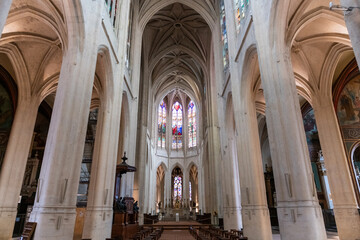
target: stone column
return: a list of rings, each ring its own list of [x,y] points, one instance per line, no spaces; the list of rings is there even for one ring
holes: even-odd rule
[[[167,214],[169,214],[168,208],[169,210],[171,206],[171,174],[171,173],[169,169],[167,169],[164,178],[165,183],[164,181],[165,195],[165,201],[164,201],[166,205],[165,206],[166,211],[167,209]]]
[[[151,157],[150,161],[152,161],[150,169],[150,185],[149,189],[150,205],[149,204],[151,214],[154,215],[156,214],[157,205],[156,194],[157,185],[156,183],[157,173],[157,169],[153,168],[154,164],[154,159]]]
[[[356,8],[355,8],[351,11],[345,11],[344,13],[344,17],[349,34],[349,35],[355,55],[357,62],[360,63],[360,10],[360,2],[357,0],[341,0],[341,5],[348,7],[358,7]],[[360,64],[358,64],[359,68]]]
[[[237,151],[240,187],[241,191],[242,223],[244,230],[244,234],[251,239],[257,239],[268,240],[272,239],[271,227],[266,195],[265,183],[262,164],[261,150],[260,146],[257,121],[255,103],[255,98],[252,92],[251,79],[253,73],[245,72],[251,68],[244,69],[245,49],[237,61],[236,54],[238,50],[236,45],[237,41],[237,34],[234,20],[234,11],[231,4],[230,5],[225,2],[227,17],[226,25],[229,39],[229,62],[231,77],[231,88],[232,92],[236,134],[233,140],[236,144],[233,151]],[[240,222],[240,216],[236,216]],[[249,35],[253,35],[253,31]],[[237,184],[234,180],[233,184]]]
[[[131,137],[129,136],[134,136],[136,135],[137,125],[137,120],[138,118],[137,113],[137,109],[138,105],[137,100],[132,100],[129,104],[129,109],[132,109],[132,111],[129,111],[130,117],[128,118],[132,121],[129,121],[129,128],[128,143],[127,145],[128,149],[126,149],[127,155],[129,159],[128,164],[135,167],[136,142],[136,137]],[[126,189],[125,196],[128,196],[136,198],[133,196],[134,192],[134,177],[135,173],[127,173],[126,176]],[[135,201],[137,200],[139,199],[135,199]]]
[[[318,153],[319,157],[319,162],[316,163],[320,175],[321,185],[324,191],[326,199],[329,209],[333,209],[334,208],[333,203],[331,191],[329,184],[326,167],[325,166],[324,158],[322,154],[322,150],[321,149]]]
[[[148,153],[147,130],[147,117],[148,119],[147,105],[149,97],[149,81],[141,81],[140,78],[141,72],[142,72],[140,68],[141,64],[141,53],[142,33],[140,27],[136,26],[134,29],[135,42],[134,46],[135,50],[134,57],[134,70],[132,79],[133,79],[134,88],[133,92],[139,92],[139,100],[141,103],[138,108],[138,111],[141,111],[138,120],[137,138],[139,139],[137,145],[137,149],[135,157],[135,165],[137,169],[137,172],[135,172],[134,181],[134,186],[138,189],[139,213],[139,225],[143,225],[144,217],[143,213],[147,213],[147,207],[148,203],[146,203],[147,190],[146,185],[148,183],[147,174],[148,176],[147,167],[150,165],[145,163],[148,161]],[[143,70],[144,75],[141,77],[144,79],[148,79],[146,73],[146,69]],[[140,81],[143,86],[139,88]],[[147,64],[144,64],[145,68],[146,68]],[[136,18],[135,14],[134,16],[135,20]]]
[[[236,137],[237,139],[237,148],[241,193],[242,219],[244,230],[244,235],[252,239],[272,239],[269,212],[267,204],[265,185],[262,163],[260,144],[258,134],[258,130],[255,105],[254,99],[246,99],[245,93],[245,89],[241,92],[243,97],[235,91],[233,91],[235,118],[236,128],[238,133]]]
[[[321,96],[314,100],[313,107],[322,150],[327,171],[328,180],[330,185],[332,200],[333,200],[335,217],[338,232],[340,239],[355,240],[359,238],[360,234],[360,216],[358,212],[356,198],[349,168],[348,159],[347,159],[338,122],[331,97]]]
[[[160,210],[163,214],[165,207],[165,175],[164,175],[160,183],[160,190],[161,188],[160,196],[161,206]]]
[[[208,147],[207,145],[208,156],[205,152],[204,155],[209,157],[208,161],[209,163],[209,181],[211,201],[211,206],[206,206],[207,208],[215,217],[214,212],[216,211],[217,215],[216,217],[221,218],[223,217],[223,202],[221,178],[221,167],[222,161],[220,137],[220,129],[218,111],[218,106],[222,106],[218,98],[218,88],[217,84],[221,82],[223,70],[221,66],[221,50],[219,42],[214,41],[213,46],[214,51],[210,59],[210,66],[211,66],[209,74],[209,87],[206,92],[207,106],[203,106],[208,109],[207,114],[208,114],[207,123],[205,123],[208,132],[207,141]],[[216,23],[216,29],[212,33],[212,39],[218,39],[220,35],[219,25]]]
[[[2,0],[0,3],[0,39],[5,25],[8,14],[12,3],[12,0]]]
[[[242,228],[241,207],[240,183],[239,180],[239,171],[237,155],[236,151],[236,141],[232,138],[228,138],[228,144],[226,154],[223,167],[224,189],[225,191],[223,192],[224,196],[224,230],[236,229],[240,230]]]
[[[37,222],[34,239],[59,239],[64,240],[73,239],[73,235],[76,216],[76,204],[82,158],[83,153],[94,78],[98,47],[97,42],[98,31],[101,23],[101,3],[91,0],[84,8],[84,21],[79,23],[79,13],[68,16],[69,42],[67,49],[64,53],[60,76],[47,139],[36,199],[30,220]],[[78,36],[86,33],[88,37],[83,39]],[[66,5],[69,12],[75,7]]]
[[[91,170],[89,193],[85,218],[83,234],[83,238],[96,239],[111,238],[112,222],[114,182],[116,167],[118,138],[120,119],[120,112],[118,106],[121,106],[121,99],[119,99],[120,94],[116,94],[114,102],[119,104],[111,104],[111,107],[106,107],[100,106],[99,119],[97,126],[93,159]],[[108,101],[113,101],[113,99],[108,99]]]
[[[4,160],[1,171],[0,178],[0,239],[11,239],[14,227],[16,215],[17,215],[17,207],[23,181],[26,165],[31,144],[36,120],[39,103],[37,99],[21,99],[19,102],[17,107],[8,142]]]
[[[183,178],[183,207],[184,208],[189,198],[189,171],[188,171],[184,169]]]
[[[204,197],[205,199],[205,190],[204,192],[205,184],[203,179],[204,173],[203,162],[201,162],[200,166],[203,166],[198,169],[198,207],[199,213],[201,209],[201,212],[203,215],[205,208]]]
[[[283,33],[280,27],[282,23],[267,19],[263,20],[264,6],[259,2],[254,1],[252,9],[254,13],[254,28],[256,37],[262,85],[264,89],[266,104],[266,120],[268,128],[269,138],[277,196],[277,208],[281,238],[282,240],[313,239],[322,240],[326,239],[326,234],[321,209],[317,197],[307,146],[304,129],[290,56],[290,48],[286,46]]]

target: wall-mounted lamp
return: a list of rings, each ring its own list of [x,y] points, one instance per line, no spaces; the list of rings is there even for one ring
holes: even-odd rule
[[[348,7],[340,5],[334,5],[333,2],[330,2],[329,5],[330,10],[345,11],[349,12],[350,11],[351,11],[356,8],[360,9],[360,7]]]

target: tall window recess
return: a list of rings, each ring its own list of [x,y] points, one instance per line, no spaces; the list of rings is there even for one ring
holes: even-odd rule
[[[174,199],[180,201],[182,198],[182,180],[181,176],[175,176],[174,179]]]
[[[107,11],[109,14],[109,16],[111,20],[112,24],[114,28],[116,27],[115,22],[116,24],[116,16],[118,8],[118,0],[105,0],[105,3],[107,7]]]
[[[227,70],[229,66],[229,55],[228,44],[228,40],[226,26],[226,20],[225,11],[224,0],[221,0],[220,3],[220,16],[221,34],[221,39],[223,48],[222,52],[223,58],[224,71],[228,71]]]
[[[165,101],[161,101],[158,111],[158,147],[163,148],[165,148],[166,134],[166,106],[164,102]]]
[[[188,144],[189,148],[196,147],[197,140],[196,137],[196,126],[197,128],[196,119],[196,109],[195,105],[193,101],[190,101],[189,105],[188,106],[188,128],[189,132],[188,139]]]
[[[179,102],[175,102],[173,105],[172,110],[172,149],[181,149],[182,147],[182,128],[183,130],[182,108],[181,104]]]
[[[131,45],[132,26],[133,10],[132,3],[130,6],[129,22],[128,26],[128,30],[127,45],[126,55],[125,62],[126,67],[129,69],[130,63]]]
[[[251,0],[234,0],[235,15],[236,27],[238,33],[240,30],[240,25],[242,21],[246,16],[246,12],[249,6],[249,1]]]

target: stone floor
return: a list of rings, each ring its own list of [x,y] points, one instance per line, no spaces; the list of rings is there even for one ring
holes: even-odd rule
[[[187,240],[194,239],[191,235],[188,230],[165,230],[162,234],[160,240]]]
[[[162,235],[160,239],[161,240],[187,240],[194,239],[190,234],[188,230],[165,230]],[[328,240],[339,240],[339,238],[336,233],[328,232]],[[273,240],[281,240],[280,235],[281,234],[273,234]]]
[[[339,240],[339,238],[337,232],[329,232],[328,230],[327,234],[328,240]],[[279,233],[280,232],[273,229],[273,240],[281,240],[281,238]]]

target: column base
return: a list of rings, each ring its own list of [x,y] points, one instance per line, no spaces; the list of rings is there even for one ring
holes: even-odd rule
[[[86,210],[85,217],[84,226],[83,231],[82,238],[87,239],[102,239],[111,238],[112,224],[113,215],[113,211],[111,207],[105,207],[107,208],[101,207],[93,207]]]
[[[223,216],[224,220],[224,229],[226,230],[235,229],[239,230],[243,227],[242,226],[241,207],[225,207],[223,208],[224,214]]]
[[[144,213],[140,213],[139,211],[138,217],[138,221],[139,225],[144,225]]]
[[[327,239],[324,222],[320,206],[313,206],[315,205],[306,206],[306,202],[301,206],[278,206],[277,210],[280,230],[281,240],[299,240],[308,239],[325,240]],[[284,202],[284,204],[289,204],[289,202]]]
[[[5,240],[12,239],[12,235],[14,230],[15,220],[17,213],[17,208],[0,208],[0,238],[1,240]]]
[[[267,207],[265,206],[243,206],[242,209],[242,220],[243,224],[244,234],[247,237],[251,240],[272,240],[272,234],[270,220],[269,211]]]
[[[360,215],[357,208],[341,207],[337,207],[335,206],[334,210],[336,225],[337,225],[338,233],[340,239],[349,240],[356,240],[360,239]]]
[[[73,239],[75,223],[76,219],[76,209],[73,207],[45,207],[34,207],[30,217],[30,221],[37,222],[36,231],[35,229],[34,239],[39,240],[71,240]]]

